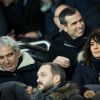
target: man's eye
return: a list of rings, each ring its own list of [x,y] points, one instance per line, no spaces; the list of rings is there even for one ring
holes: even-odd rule
[[[42,77],[46,76],[46,74],[41,74]]]
[[[5,57],[1,56],[0,55],[0,59],[3,59]]]
[[[11,53],[6,56],[9,57],[13,56],[14,53]]]

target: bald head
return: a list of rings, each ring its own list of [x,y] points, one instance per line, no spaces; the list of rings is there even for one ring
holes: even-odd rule
[[[60,12],[64,10],[64,9],[68,7],[67,5],[63,4],[61,5],[60,5],[55,9],[54,16],[59,16]]]
[[[66,4],[62,4],[58,6],[55,10],[54,15],[54,19],[53,17],[54,22],[60,30],[61,28],[62,30],[62,27],[60,23],[59,18],[58,18],[60,13],[66,8],[70,6],[64,5]]]

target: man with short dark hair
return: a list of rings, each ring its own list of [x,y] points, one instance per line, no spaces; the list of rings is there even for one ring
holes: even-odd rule
[[[69,7],[66,8],[62,11],[61,12],[59,15],[59,19],[61,24],[61,28],[62,30],[59,37],[54,40],[51,44],[48,55],[47,57],[48,61],[53,61],[54,59],[54,62],[59,64],[64,67],[66,72],[67,80],[71,80],[75,68],[77,63],[77,55],[81,50],[84,45],[86,40],[87,40],[87,33],[85,33],[85,24],[82,17],[80,13],[77,9]]]
[[[48,88],[52,87],[64,81],[65,81],[66,78],[64,70],[58,65],[53,63],[45,63],[47,64],[43,64],[40,68],[37,73],[38,78],[37,81],[38,85],[38,89],[41,90],[45,91],[47,89],[48,91]]]
[[[38,85],[38,92],[33,96],[33,100],[61,100],[68,99],[74,95],[74,96],[77,95],[75,96],[79,95],[79,89],[77,85],[71,82],[67,82],[65,81],[66,77],[65,73],[61,66],[55,63],[54,63],[48,62],[50,63],[46,63],[41,66],[37,73],[37,77],[38,77],[37,81]],[[81,96],[78,98],[82,98]],[[82,100],[84,99],[80,99],[78,100]]]

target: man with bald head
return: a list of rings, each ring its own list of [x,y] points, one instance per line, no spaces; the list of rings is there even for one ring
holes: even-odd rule
[[[54,22],[59,29],[59,31],[63,29],[60,28],[63,26],[61,26],[58,16],[59,18],[59,15],[61,12],[62,11],[69,6],[66,6],[68,5],[63,4],[59,5],[55,10],[54,13],[54,17],[53,18]]]
[[[62,29],[60,24],[58,16],[59,16],[60,12],[64,9],[68,7],[67,5],[63,4],[60,5],[54,9],[53,10],[53,5],[50,10],[49,8],[49,10],[50,14],[48,18],[50,18],[46,20],[48,20],[47,23],[48,21],[47,26],[48,27],[50,28],[47,28],[47,32],[45,37],[47,41],[48,39],[49,42],[53,42],[51,41],[53,40],[60,35],[59,33]],[[52,12],[53,11],[55,12]]]

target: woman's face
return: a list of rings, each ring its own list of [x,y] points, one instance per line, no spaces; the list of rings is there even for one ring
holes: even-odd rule
[[[97,42],[92,39],[91,40],[90,45],[90,49],[93,56],[94,57],[97,59],[100,59],[100,43]]]

